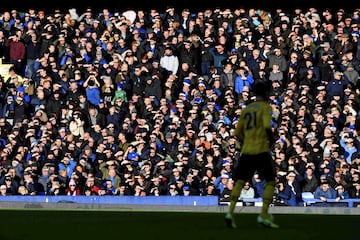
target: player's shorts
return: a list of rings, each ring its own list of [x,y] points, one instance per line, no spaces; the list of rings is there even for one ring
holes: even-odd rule
[[[270,154],[270,153],[265,152],[258,154],[254,155],[244,154],[241,155],[238,163],[235,167],[234,172],[234,181],[238,180],[251,181],[252,178],[255,172],[259,173],[260,178],[269,181],[275,181],[276,176],[275,171],[274,163]]]

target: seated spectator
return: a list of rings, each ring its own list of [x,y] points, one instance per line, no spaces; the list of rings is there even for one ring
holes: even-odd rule
[[[254,198],[255,196],[255,191],[253,187],[251,186],[250,182],[246,181],[248,182],[245,182],[243,189],[241,191],[240,198]]]
[[[255,173],[257,174],[254,174],[252,185],[255,191],[255,196],[254,196],[255,198],[262,197],[263,191],[264,190],[264,186],[266,182],[265,180],[260,178],[259,174]]]
[[[75,181],[76,180],[71,179],[69,182],[68,188],[65,189],[65,194],[68,196],[77,196],[81,195],[81,193],[80,189],[77,185]]]
[[[301,193],[300,187],[298,182],[295,180],[296,174],[293,172],[289,172],[286,177],[287,182],[279,182],[277,188],[278,192],[276,196],[278,201],[282,204],[284,204],[290,206],[297,206],[302,202]]]
[[[339,201],[344,200],[349,198],[349,193],[345,190],[344,186],[340,185],[335,188],[336,192],[336,201]]]
[[[349,197],[352,198],[359,199],[360,197],[360,182],[359,180],[357,181],[352,183],[352,185],[349,189]]]
[[[336,191],[332,188],[330,186],[328,182],[327,181],[323,181],[320,186],[319,185],[315,191],[314,196],[315,199],[319,199],[324,202],[325,202],[329,199],[335,199],[336,197]]]

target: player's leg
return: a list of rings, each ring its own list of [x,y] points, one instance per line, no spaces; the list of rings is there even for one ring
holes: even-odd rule
[[[229,209],[225,217],[225,221],[227,226],[230,228],[235,228],[237,227],[235,221],[234,215],[234,211],[236,206],[236,204],[240,196],[241,190],[242,189],[245,182],[244,180],[237,180],[234,185],[230,196],[230,202]]]
[[[265,184],[264,188],[263,197],[262,195],[263,201],[263,203],[261,211],[261,215],[264,217],[268,217],[269,213],[269,207],[273,200],[273,198],[275,187],[275,181],[269,181]]]
[[[243,180],[236,180],[236,181],[230,196],[230,201],[229,212],[232,213],[234,212],[236,205],[237,202],[240,196],[242,188],[243,188],[245,181]]]
[[[248,155],[243,154],[240,158],[239,163],[235,166],[234,173],[234,179],[235,183],[232,191],[230,197],[230,203],[228,211],[225,217],[225,221],[228,227],[231,228],[236,228],[236,226],[234,218],[234,214],[235,208],[245,182],[246,181],[242,179],[250,179],[254,171],[254,167],[250,165],[251,161],[251,160]]]
[[[273,222],[273,218],[269,212],[269,207],[273,200],[273,197],[276,183],[275,178],[275,171],[272,159],[270,155],[270,154],[265,153],[267,154],[262,154],[259,164],[258,171],[259,173],[266,181],[262,198],[263,199],[263,203],[262,207],[261,212],[258,218],[258,222],[267,227],[276,228],[278,228],[278,225]]]

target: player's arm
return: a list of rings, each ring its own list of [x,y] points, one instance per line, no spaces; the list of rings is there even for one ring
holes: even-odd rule
[[[269,147],[273,146],[274,142],[275,144],[275,139],[274,134],[272,130],[271,121],[271,110],[269,106],[268,108],[263,115],[263,120],[264,126],[267,136],[269,143]]]

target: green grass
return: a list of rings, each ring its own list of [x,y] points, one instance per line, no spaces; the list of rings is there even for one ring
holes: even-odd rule
[[[4,210],[0,211],[0,240],[39,240],[46,239],[50,240],[59,239],[68,240],[75,239],[84,240],[126,239],[159,240],[166,239],[171,240],[180,239],[185,240],[189,239],[206,240],[244,240],[248,239],[255,240],[320,240],[324,239],[329,240],[335,239],[344,240],[360,239],[360,233],[359,216],[353,215],[325,215],[279,214],[275,215],[276,222],[280,225],[281,229],[265,229],[256,223],[256,214],[236,214],[237,223],[239,228],[234,230],[226,228],[224,222],[224,213],[164,212],[107,211],[31,210]]]

